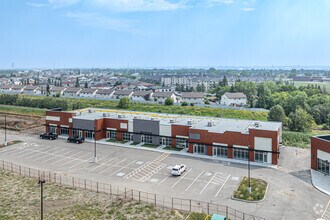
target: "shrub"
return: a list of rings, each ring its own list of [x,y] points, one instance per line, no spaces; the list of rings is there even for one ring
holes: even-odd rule
[[[118,108],[127,109],[130,107],[130,99],[127,97],[123,97],[125,98],[121,98],[117,106]]]
[[[174,100],[171,98],[166,98],[165,103],[165,105],[170,106],[168,105],[173,105],[174,104]]]
[[[188,103],[184,101],[184,102],[181,103],[181,106],[188,106]]]

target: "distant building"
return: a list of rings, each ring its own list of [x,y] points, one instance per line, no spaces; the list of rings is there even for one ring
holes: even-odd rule
[[[80,97],[93,98],[95,97],[97,90],[97,89],[84,88],[80,91],[79,95]]]
[[[81,88],[73,87],[69,87],[63,92],[63,96],[66,97],[79,97],[80,91],[83,89]]]
[[[228,106],[245,106],[247,103],[247,98],[245,94],[241,93],[231,93],[227,92],[221,97],[221,101],[220,104]]]
[[[23,91],[23,94],[34,95],[40,95],[41,93],[41,91],[39,86],[26,86]]]
[[[16,85],[12,87],[10,92],[16,94],[22,94],[24,89],[26,86],[20,85]]]
[[[152,98],[155,102],[156,101],[161,104],[164,104],[166,99],[169,98],[173,99],[174,103],[177,103],[178,101],[176,95],[172,92],[156,92],[152,94]]]
[[[114,98],[116,99],[120,99],[126,97],[131,98],[131,96],[133,93],[133,91],[131,90],[116,90],[114,94]]]
[[[56,96],[58,94],[61,96],[63,96],[63,92],[67,89],[64,87],[52,87],[49,89],[50,95],[51,96]]]
[[[1,92],[4,93],[10,93],[11,89],[12,89],[13,85],[2,85],[0,88]]]
[[[196,104],[200,104],[204,103],[204,93],[190,92],[183,92],[182,95],[182,102],[192,103]]]
[[[152,91],[136,91],[132,94],[131,99],[133,101],[148,101],[150,100],[153,93]]]
[[[113,95],[115,91],[114,89],[101,89],[97,90],[97,91],[95,95],[95,98],[108,99],[114,98],[113,97]]]

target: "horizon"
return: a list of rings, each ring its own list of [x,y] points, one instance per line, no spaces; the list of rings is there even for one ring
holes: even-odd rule
[[[298,2],[287,0],[203,0],[199,1],[191,0],[115,0],[97,0],[93,1],[83,0],[29,0],[15,1],[5,0],[0,2],[0,25],[4,31],[0,36],[0,46],[2,50],[0,57],[0,69],[58,69],[81,68],[124,68],[128,69],[143,68],[163,68],[167,69],[188,68],[272,68],[277,67],[294,68],[330,68],[330,42],[330,22],[330,0],[302,0]]]

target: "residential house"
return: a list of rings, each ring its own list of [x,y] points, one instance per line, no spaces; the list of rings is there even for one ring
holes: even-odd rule
[[[59,94],[61,96],[63,96],[64,91],[68,88],[65,87],[52,87],[49,89],[50,95],[51,96],[57,96]]]
[[[183,92],[182,95],[182,102],[198,104],[203,104],[204,102],[204,93],[192,92]]]
[[[113,97],[113,95],[115,91],[114,89],[101,89],[97,90],[97,91],[95,95],[95,98],[108,99],[114,98]]]
[[[131,97],[133,93],[133,91],[131,90],[116,90],[114,94],[114,98],[116,99],[120,99],[124,97],[126,97],[131,98]]]
[[[95,97],[97,90],[98,89],[84,88],[80,91],[79,95],[80,97],[93,98]]]
[[[13,86],[10,92],[16,94],[22,94],[24,89],[26,86],[20,85],[17,85]]]
[[[2,85],[0,88],[1,92],[4,93],[10,93],[13,86],[14,85]]]
[[[176,95],[172,92],[155,92],[152,94],[152,98],[155,102],[156,101],[161,104],[164,104],[166,99],[169,98],[173,99],[174,103],[177,103],[178,101]]]
[[[79,97],[80,92],[82,89],[83,88],[75,87],[69,87],[63,92],[63,96],[66,97]]]
[[[150,100],[153,92],[151,91],[136,91],[132,94],[131,99],[133,101],[146,101]]]
[[[41,93],[41,91],[39,86],[26,86],[23,91],[23,94],[34,95],[40,95]]]
[[[220,104],[228,106],[245,106],[247,103],[247,98],[245,94],[241,93],[231,93],[227,92],[221,97],[221,101]]]

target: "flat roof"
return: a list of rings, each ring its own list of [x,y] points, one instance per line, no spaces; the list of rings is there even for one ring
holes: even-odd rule
[[[316,138],[317,138],[330,142],[330,134],[326,135],[313,136]]]
[[[250,129],[273,131],[278,131],[282,126],[282,122],[272,122],[266,121],[248,120],[236,119],[224,118],[212,117],[196,116],[173,114],[156,113],[148,112],[130,111],[111,109],[85,108],[85,109],[75,110],[76,114],[73,118],[88,120],[92,120],[104,118],[121,119],[131,121],[135,119],[150,120],[154,120],[158,121],[162,125],[182,125],[189,126],[193,129],[207,130],[210,132],[219,133],[223,133],[227,131],[244,133],[248,134]]]

